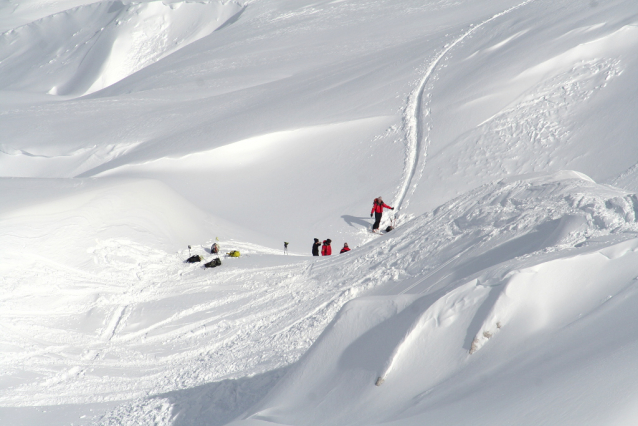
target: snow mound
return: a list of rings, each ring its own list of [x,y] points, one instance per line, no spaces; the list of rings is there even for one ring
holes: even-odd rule
[[[1,245],[13,248],[10,252],[3,253],[5,267],[14,274],[22,273],[15,262],[26,267],[38,257],[70,266],[84,265],[93,258],[93,252],[107,241],[134,241],[139,245],[171,252],[177,247],[186,247],[191,241],[200,241],[203,236],[211,236],[210,230],[215,219],[193,206],[165,185],[157,181],[121,179],[99,181],[88,179],[80,181],[59,180],[46,183],[36,179],[2,180],[0,184],[8,208],[0,209],[3,230],[12,229],[0,236]],[[49,198],[49,193],[58,193],[58,198]],[[130,253],[131,258],[137,255],[144,257],[144,253]],[[37,247],[24,242],[37,241]]]
[[[637,392],[636,378],[611,381],[582,397],[591,399],[591,409],[583,409],[582,400],[569,399],[574,378],[555,377],[551,394],[539,395],[535,384],[523,383],[516,390],[505,389],[528,359],[560,354],[562,363],[581,364],[574,371],[592,370],[593,377],[608,374],[604,367],[592,367],[600,355],[597,347],[610,344],[601,337],[586,343],[581,341],[588,329],[612,327],[616,309],[631,311],[637,297],[636,281],[638,258],[638,198],[633,194],[597,184],[577,172],[562,172],[552,175],[535,175],[510,179],[486,185],[400,227],[396,238],[384,241],[376,251],[376,261],[395,270],[395,279],[378,288],[375,295],[348,302],[304,357],[259,406],[251,410],[245,424],[271,423],[308,425],[353,424],[432,424],[507,424],[507,419],[520,418],[530,398],[538,398],[535,407],[563,404],[564,419],[586,419],[595,414],[609,421],[610,411],[600,409],[594,402],[615,386],[628,393]],[[550,380],[556,373],[556,364],[531,363],[539,380]],[[631,371],[632,360],[621,348],[606,355],[615,357]],[[492,412],[489,399],[502,398],[503,412]],[[523,424],[537,424],[545,415],[541,409]],[[617,334],[611,347],[623,348],[624,336]],[[590,378],[583,378],[576,381],[586,386]],[[622,401],[618,401],[615,408],[624,408]],[[473,410],[459,410],[460,405]]]
[[[1,253],[0,272],[5,293],[6,352],[0,361],[7,372],[2,404],[24,406],[101,403],[135,399],[108,414],[100,424],[138,424],[158,406],[167,423],[172,411],[201,425],[199,408],[205,406],[228,420],[244,410],[280,381],[265,400],[250,411],[250,422],[269,421],[288,424],[372,424],[379,419],[421,415],[452,394],[451,408],[468,393],[493,398],[499,384],[515,383],[521,373],[505,367],[523,365],[521,358],[542,356],[539,347],[556,354],[556,341],[575,347],[586,364],[601,337],[582,343],[582,336],[593,333],[599,316],[619,307],[634,316],[633,288],[638,242],[636,195],[596,183],[575,171],[513,178],[486,185],[411,221],[404,221],[397,229],[343,255],[317,259],[290,256],[250,243],[221,238],[222,251],[241,249],[240,259],[224,259],[223,267],[213,271],[183,262],[193,242],[192,253],[209,256],[208,249],[222,226],[157,181],[119,178],[42,180],[38,179],[2,179],[0,188],[7,203],[0,205],[0,245],[12,249]],[[630,394],[637,379],[630,374],[618,388]],[[522,385],[517,400],[503,403],[512,408],[529,397]],[[251,395],[233,403],[235,389]],[[478,407],[493,407],[481,399],[468,401]],[[610,316],[597,327],[616,327]],[[483,386],[487,371],[494,389]],[[551,373],[541,370],[536,373],[546,381]],[[466,417],[452,424],[474,424]],[[617,348],[623,333],[613,333]],[[503,372],[492,372],[493,365],[502,366]],[[565,389],[552,383],[554,392]],[[200,401],[188,409],[193,397]],[[291,371],[282,381],[283,369]]]
[[[84,5],[45,17],[26,25],[8,31],[0,35],[0,72],[3,76],[0,89],[60,95],[79,96],[103,89],[146,67],[213,32],[241,10],[241,6],[233,2],[210,1],[193,3],[187,2],[148,1],[129,3],[114,1]]]

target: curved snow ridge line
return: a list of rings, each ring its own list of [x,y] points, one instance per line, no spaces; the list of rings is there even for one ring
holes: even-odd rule
[[[526,323],[529,333],[566,327],[589,316],[593,315],[612,299],[635,287],[635,263],[638,256],[638,239],[632,239],[602,248],[593,252],[563,257],[538,264],[532,267],[512,270],[505,275],[488,312],[483,316],[480,327],[474,336],[469,351],[470,356],[475,353],[504,328],[517,321]],[[608,278],[614,276],[613,281]]]
[[[417,340],[433,328],[442,326],[441,313],[473,305],[467,301],[477,297],[475,293],[486,293],[485,288],[479,288],[476,286],[477,280],[475,279],[453,290],[442,297],[435,302],[427,309],[422,313],[416,317],[406,331],[403,337],[393,350],[375,384],[377,386],[383,384],[389,374],[399,365],[402,358],[408,355],[416,344]],[[480,294],[478,299],[482,299],[484,295]]]
[[[96,92],[112,85],[225,26],[234,22],[245,9],[235,1],[171,2],[152,0],[143,2],[106,1],[83,5],[56,13],[0,34],[2,73],[1,87],[60,96],[76,97]],[[28,69],[24,64],[33,64]]]
[[[423,135],[423,126],[420,119],[422,112],[422,101],[427,83],[428,83],[434,71],[448,52],[478,29],[494,20],[537,0],[527,0],[519,4],[496,14],[484,21],[472,27],[455,40],[450,43],[445,45],[443,50],[435,57],[426,71],[415,91],[413,91],[409,97],[404,116],[404,122],[407,124],[406,137],[408,143],[406,159],[406,168],[404,180],[398,195],[394,204],[398,211],[403,206],[404,200],[409,205],[409,200],[406,201],[408,191],[416,173],[419,163],[419,153],[427,147],[422,143]],[[425,151],[421,157],[423,159],[426,155]],[[421,169],[425,166],[423,163]],[[428,111],[425,115],[429,115]]]

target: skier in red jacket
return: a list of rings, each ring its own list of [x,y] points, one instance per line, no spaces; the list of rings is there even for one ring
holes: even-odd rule
[[[331,255],[331,240],[329,239],[323,241],[322,251],[321,252],[322,256],[326,256]]]
[[[387,208],[393,210],[395,209],[389,206],[384,203],[381,196],[380,196],[373,201],[373,205],[370,216],[372,217],[374,212],[375,218],[375,222],[373,226],[372,231],[374,232],[378,231],[380,224],[382,216],[383,208]]]
[[[348,243],[344,243],[344,247],[341,249],[340,254],[345,253],[351,250],[350,249],[348,246]]]

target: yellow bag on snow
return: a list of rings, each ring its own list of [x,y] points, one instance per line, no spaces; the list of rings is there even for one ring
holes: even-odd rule
[[[240,252],[236,250],[234,250],[232,251],[226,254],[230,257],[240,257]]]

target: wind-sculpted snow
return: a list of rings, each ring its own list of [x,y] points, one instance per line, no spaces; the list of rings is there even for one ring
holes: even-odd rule
[[[241,6],[233,2],[174,2],[150,1],[127,3],[112,1],[84,5],[54,14],[6,32],[0,35],[0,89],[30,92],[77,96],[94,92],[109,86],[212,32],[241,10]]]
[[[501,173],[513,173],[545,169],[555,159],[559,149],[564,149],[574,130],[569,118],[576,107],[586,102],[599,91],[603,89],[622,73],[622,66],[619,59],[611,58],[600,59],[599,55],[611,55],[603,48],[638,41],[638,32],[635,27],[623,27],[622,29],[602,39],[574,48],[519,75],[516,80],[521,81],[538,79],[541,75],[546,78],[533,87],[518,102],[486,120],[479,126],[456,141],[455,145],[474,144],[473,158],[460,157],[457,164],[457,172],[476,169],[475,176],[484,177],[486,172],[494,166],[494,158],[508,159],[500,162]],[[477,154],[482,160],[476,161]],[[522,167],[520,159],[525,159]]]
[[[396,270],[395,278],[376,290],[376,294],[400,293],[404,295],[360,298],[346,305],[316,343],[263,403],[250,412],[246,425],[261,420],[278,424],[320,425],[341,424],[377,424],[393,418],[396,424],[422,424],[426,420],[441,424],[465,423],[470,419],[455,412],[455,404],[471,404],[487,391],[477,381],[491,362],[503,366],[552,349],[552,340],[598,316],[610,314],[610,300],[637,297],[634,281],[638,273],[638,198],[633,194],[598,185],[578,173],[563,172],[553,176],[536,176],[502,181],[479,188],[403,226],[395,239],[388,239],[368,254],[387,270]],[[585,418],[592,413],[564,396],[566,418]],[[506,416],[478,411],[484,419],[473,424],[502,424]],[[471,393],[460,392],[441,406],[449,390],[466,388],[475,390]],[[517,395],[526,395],[535,390],[522,386]],[[543,417],[534,416],[520,424],[531,424]],[[360,395],[354,403],[346,395]],[[395,419],[412,418],[404,423]]]
[[[254,244],[221,239],[222,251],[241,249],[243,258],[223,260],[223,266],[213,271],[181,263],[190,254],[185,249],[174,255],[158,247],[157,235],[173,238],[170,224],[182,224],[176,235],[207,231],[198,224],[188,233],[188,217],[200,213],[182,207],[161,212],[165,222],[152,219],[155,206],[139,194],[151,192],[176,208],[183,203],[154,182],[86,181],[83,195],[75,193],[63,204],[22,200],[30,206],[3,212],[2,245],[16,249],[3,254],[4,308],[0,314],[7,348],[0,359],[9,385],[0,395],[3,405],[101,404],[102,412],[123,398],[132,400],[93,420],[100,424],[137,424],[151,412],[159,424],[172,424],[178,412],[185,424],[198,424],[200,407],[210,405],[216,418],[231,420],[264,395],[290,366],[311,349],[267,401],[282,399],[285,416],[268,414],[266,401],[253,417],[302,424],[344,424],[412,410],[410,399],[426,391],[440,398],[437,387],[467,367],[470,377],[477,372],[466,364],[486,351],[506,351],[533,345],[537,336],[558,331],[621,292],[635,275],[638,200],[634,194],[596,184],[578,173],[563,172],[553,176],[542,175],[499,181],[474,190],[345,255],[311,261],[299,256],[282,256]],[[72,237],[77,248],[68,254],[55,246]],[[113,216],[121,202],[130,203],[128,218]],[[209,259],[210,240],[192,249]],[[313,388],[312,395],[295,389],[294,384],[301,373],[305,389]],[[377,296],[352,303],[338,313],[347,302],[364,293]],[[359,400],[346,399],[344,389],[366,396]],[[314,411],[318,400],[335,415],[325,417],[323,410]],[[246,397],[231,403],[225,400],[238,392]],[[370,392],[382,392],[384,403],[368,396]],[[314,347],[310,347],[337,314],[336,318]],[[21,243],[30,239],[39,243],[35,248]],[[428,363],[423,365],[422,354],[428,354]],[[38,182],[24,181],[25,188]],[[126,238],[135,234],[138,242]]]
[[[305,0],[187,1],[3,0],[0,9],[0,425],[221,426],[239,417],[242,424],[347,425],[635,425],[638,418],[635,354],[638,350],[637,223],[637,184],[638,4],[635,0]],[[379,194],[398,208],[384,215],[383,229],[400,210],[397,228],[384,235],[371,234],[370,202]],[[220,243],[222,265],[213,269],[183,262],[192,253],[210,260],[213,241]],[[312,258],[311,238],[333,239],[333,257]],[[353,251],[336,255],[346,240]],[[229,250],[241,250],[239,259],[224,256]]]
[[[529,3],[522,9],[491,23],[489,32],[482,30],[458,44],[442,59],[425,86],[421,109],[422,142],[428,147],[427,166],[421,165],[419,184],[410,191],[424,207],[433,208],[449,198],[449,191],[456,187],[466,187],[468,180],[480,184],[492,181],[505,174],[518,174],[561,169],[578,169],[600,181],[607,181],[610,175],[617,175],[636,163],[627,161],[625,168],[611,172],[609,165],[619,162],[617,158],[632,150],[611,124],[599,133],[592,133],[594,122],[607,116],[620,121],[624,115],[612,100],[632,72],[634,57],[630,53],[638,44],[637,26],[604,14],[598,16],[591,11],[586,21],[567,25],[567,19],[575,19],[572,14],[559,24],[557,16],[541,20],[515,19],[523,15],[522,10],[534,14],[544,6],[540,3]],[[555,20],[557,26],[568,25],[547,47],[542,59],[530,61],[525,55]],[[603,148],[603,139],[614,145],[615,149]],[[570,156],[575,151],[582,152],[579,156]],[[494,67],[495,61],[504,65]]]

